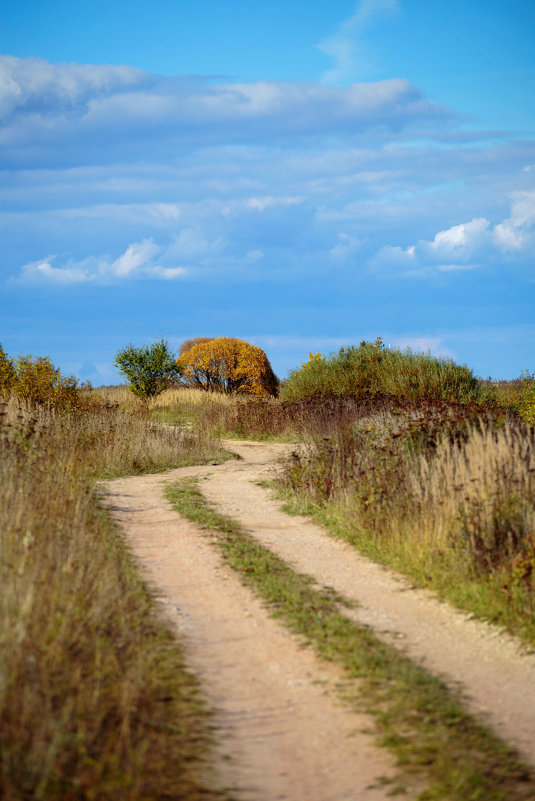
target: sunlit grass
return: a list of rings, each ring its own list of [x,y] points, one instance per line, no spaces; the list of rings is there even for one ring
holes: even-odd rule
[[[2,497],[0,520],[0,797],[7,800],[123,799],[127,801],[180,799],[186,801],[222,797],[205,789],[201,777],[211,740],[209,719],[194,678],[186,671],[182,652],[169,628],[160,621],[156,604],[140,577],[123,541],[95,502],[93,480],[98,476],[156,470],[222,456],[218,448],[206,438],[174,430],[168,431],[113,409],[61,415],[42,409],[32,409],[14,399],[0,405],[0,480]]]
[[[456,408],[436,418],[436,407],[379,408],[353,421],[333,418],[311,435],[308,443],[286,465],[278,485],[295,511],[312,513],[333,531],[368,555],[413,577],[421,585],[433,588],[455,604],[493,622],[497,622],[523,637],[528,643],[535,643],[535,429],[517,418],[508,421],[458,416]]]

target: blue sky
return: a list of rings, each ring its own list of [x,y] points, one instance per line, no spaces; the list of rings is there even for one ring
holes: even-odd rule
[[[0,200],[2,321],[0,339],[8,353],[48,354],[62,370],[98,384],[118,381],[112,364],[116,350],[130,341],[142,345],[164,336],[174,348],[191,336],[238,336],[263,347],[280,377],[315,352],[382,336],[386,343],[451,356],[486,377],[513,378],[524,369],[535,372],[535,4],[526,0],[451,0],[446,4],[417,0],[257,1],[248,5],[238,0],[73,2],[18,0],[0,16]]]

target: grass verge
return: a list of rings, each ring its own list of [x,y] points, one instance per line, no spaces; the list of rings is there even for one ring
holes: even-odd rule
[[[418,408],[380,408],[359,420],[335,421],[327,435],[316,434],[285,463],[277,480],[282,496],[300,513],[311,514],[332,532],[375,560],[411,576],[421,586],[431,588],[456,606],[508,629],[532,647],[535,643],[535,429],[521,420],[458,416],[459,409],[429,405]]]
[[[14,398],[0,407],[0,796],[5,801],[36,799],[60,801],[221,801],[223,794],[211,789],[206,778],[212,740],[209,715],[194,677],[186,669],[183,653],[169,627],[160,620],[156,603],[140,576],[123,540],[94,500],[94,477],[170,467],[199,458],[218,458],[217,448],[177,432],[157,431],[145,422],[109,409],[93,413],[59,414],[25,405]]]
[[[280,618],[294,631],[305,637],[322,658],[337,662],[345,668],[350,678],[360,680],[356,684],[359,706],[375,717],[380,735],[381,743],[391,749],[397,758],[405,782],[426,784],[418,796],[419,801],[480,801],[527,801],[535,796],[535,773],[525,765],[516,753],[464,710],[461,699],[442,682],[392,647],[379,641],[367,627],[362,627],[345,617],[340,610],[340,599],[332,590],[315,588],[311,577],[294,572],[287,564],[258,543],[235,521],[215,511],[200,493],[195,478],[169,484],[165,494],[179,512],[202,527],[219,532],[218,544],[225,559],[269,606],[273,615]]]
[[[386,566],[412,579],[418,587],[428,589],[457,608],[473,615],[477,618],[499,626],[519,638],[531,654],[535,648],[535,617],[525,609],[525,594],[520,587],[504,586],[500,576],[478,575],[472,570],[469,563],[451,550],[429,546],[425,543],[415,543],[414,532],[399,528],[398,537],[378,538],[368,531],[355,525],[355,514],[351,514],[347,507],[333,502],[325,505],[316,505],[294,496],[275,482],[264,482],[264,486],[272,491],[275,497],[282,501],[284,511],[291,515],[303,515],[311,517],[335,537],[345,541],[376,562]]]

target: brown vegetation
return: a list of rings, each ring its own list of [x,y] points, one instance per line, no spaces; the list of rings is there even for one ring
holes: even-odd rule
[[[9,801],[28,799],[119,799],[184,799],[188,801],[219,797],[202,788],[198,767],[209,742],[206,716],[193,678],[185,671],[182,653],[173,635],[157,618],[155,604],[122,543],[95,502],[92,482],[96,476],[164,469],[169,466],[218,458],[218,450],[202,435],[166,429],[105,404],[98,412],[62,412],[29,405],[15,397],[0,403],[0,481],[2,496],[0,507],[0,645],[0,797]]]

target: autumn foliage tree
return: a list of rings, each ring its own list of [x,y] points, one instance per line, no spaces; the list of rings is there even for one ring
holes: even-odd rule
[[[181,344],[178,352],[179,358],[181,357],[194,346],[199,344],[203,344],[207,342],[212,341],[213,337],[196,337],[187,339]]]
[[[40,404],[63,410],[77,410],[83,406],[78,381],[74,376],[62,376],[59,369],[54,366],[49,357],[33,357],[29,355],[22,355],[13,359],[8,357],[0,344],[0,394],[14,393],[20,398],[34,404]]]
[[[278,381],[263,349],[238,339],[221,337],[196,344],[179,357],[177,364],[183,378],[189,385],[209,391],[246,394],[258,397],[278,394]]]

